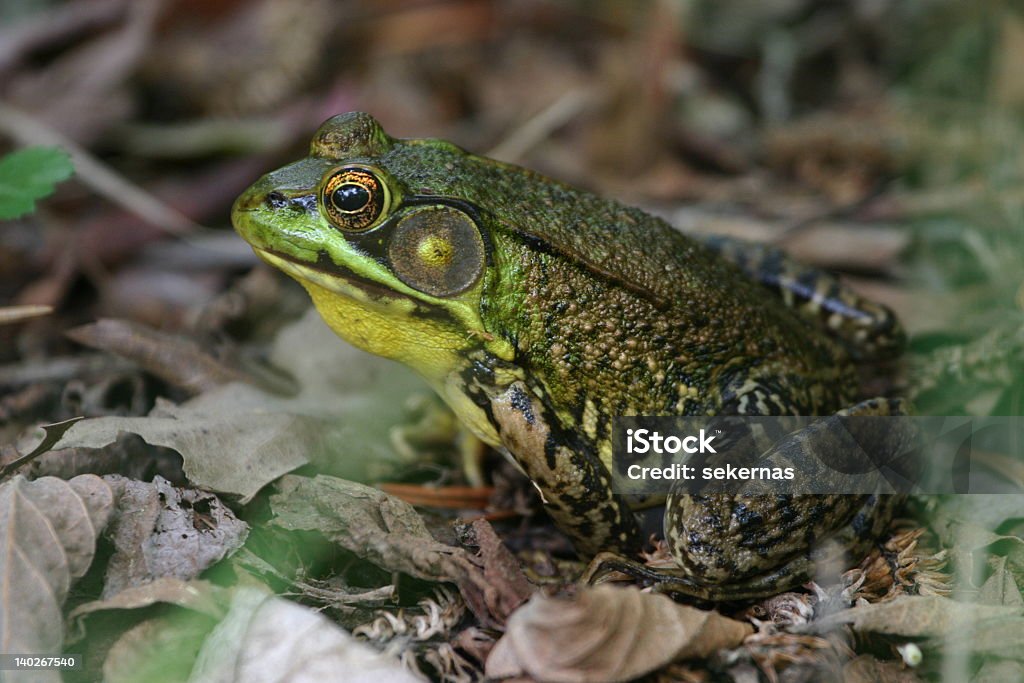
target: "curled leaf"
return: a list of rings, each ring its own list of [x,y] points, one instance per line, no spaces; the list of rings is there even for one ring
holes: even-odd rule
[[[92,562],[98,535],[106,524],[113,505],[113,493],[103,480],[93,475],[83,475],[67,481],[47,476],[31,482],[18,475],[0,486],[0,652],[53,654],[61,651],[63,635],[61,607],[73,582],[85,574]],[[32,680],[60,680],[55,671],[50,679],[45,672],[32,672],[41,676]]]
[[[551,598],[538,594],[509,618],[506,633],[493,649],[486,663],[487,676],[497,678],[527,674],[538,680],[589,683],[607,683],[630,680],[656,670],[677,659],[708,657],[717,650],[735,647],[753,631],[749,625],[712,612],[677,604],[666,596],[641,592],[634,588],[617,588],[608,585],[582,589],[572,600]]]
[[[510,607],[522,601],[523,596],[511,582],[492,582],[478,560],[462,549],[435,541],[419,515],[409,504],[374,488],[328,476],[309,478],[288,475],[280,481],[279,492],[271,497],[271,506],[275,515],[273,523],[289,530],[316,531],[358,556],[390,571],[399,571],[422,580],[454,582],[474,614],[488,625],[501,624]]]
[[[811,623],[806,628],[823,634],[840,625],[849,624],[854,630],[927,639],[924,644],[951,650],[962,646],[974,653],[1021,659],[1024,648],[1024,605],[989,605],[963,602],[940,596],[924,596],[902,595],[891,601],[855,607],[838,612]]]
[[[144,584],[161,577],[173,577],[184,580],[193,578],[241,546],[248,533],[248,525],[241,521],[214,495],[208,492],[174,487],[158,475],[152,483],[129,480],[114,474],[106,478],[118,492],[117,513],[111,524],[109,535],[115,546],[115,553],[108,566],[103,597],[108,598],[127,588]]]

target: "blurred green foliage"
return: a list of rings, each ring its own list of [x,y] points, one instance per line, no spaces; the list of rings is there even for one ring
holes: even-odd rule
[[[29,147],[8,154],[0,159],[0,220],[8,220],[33,212],[37,201],[52,194],[57,184],[71,176],[75,171],[68,155],[60,149],[48,147]]]

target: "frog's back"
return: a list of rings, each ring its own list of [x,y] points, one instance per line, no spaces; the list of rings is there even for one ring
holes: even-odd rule
[[[696,414],[738,412],[813,414],[831,412],[849,400],[853,392],[850,358],[826,335],[724,259],[656,217],[550,179],[535,172],[468,154],[448,142],[410,139],[393,144],[380,162],[414,195],[457,198],[476,208],[489,239],[495,268],[490,271],[481,310],[489,332],[507,337],[517,349],[517,360],[559,405],[571,405],[576,420],[587,422],[585,414]]]

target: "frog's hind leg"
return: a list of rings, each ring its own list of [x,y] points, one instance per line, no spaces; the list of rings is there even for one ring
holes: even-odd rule
[[[795,262],[777,248],[721,236],[698,236],[692,236],[707,248],[739,267],[747,276],[776,292],[786,304],[801,315],[821,325],[845,347],[856,360],[880,360],[894,357],[900,354],[905,343],[905,335],[893,312],[884,306],[863,298],[844,285],[833,274]]]
[[[616,570],[655,584],[656,591],[675,593],[709,601],[736,601],[768,596],[797,587],[819,572],[837,573],[859,559],[881,535],[903,497],[895,495],[783,495],[777,494],[737,495],[727,494],[691,495],[677,489],[668,496],[665,517],[665,540],[676,567],[654,567],[606,553],[596,558],[583,579],[597,583]],[[828,418],[823,418],[781,440],[761,457],[767,461],[810,455],[826,462],[835,455],[836,429],[848,430],[856,441],[873,450],[883,463],[906,450],[908,422],[840,421],[847,417],[898,417],[906,414],[902,400],[870,399]]]

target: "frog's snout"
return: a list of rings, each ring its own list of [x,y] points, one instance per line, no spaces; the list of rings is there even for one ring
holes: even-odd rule
[[[263,181],[259,181],[251,186],[238,197],[233,205],[232,212],[234,214],[241,212],[253,211],[268,205],[271,200],[273,195],[283,196],[273,190]]]

